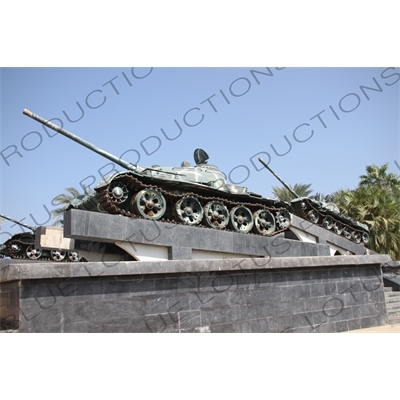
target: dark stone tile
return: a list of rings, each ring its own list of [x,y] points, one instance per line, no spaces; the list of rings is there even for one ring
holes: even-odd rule
[[[307,298],[311,297],[311,284],[304,284],[296,287],[296,298]]]
[[[339,333],[340,332],[345,332],[349,330],[347,321],[338,321],[340,322],[335,322],[334,326],[335,328],[335,332]]]
[[[264,304],[268,300],[271,293],[271,289],[259,289],[255,290],[250,290],[243,292],[246,296],[247,300],[247,304],[251,305],[255,305]],[[280,298],[280,293],[279,296]]]
[[[103,282],[104,292],[104,298],[105,300],[114,299],[129,298],[133,297],[133,295],[131,291],[131,282],[129,281],[111,281],[107,282]]]
[[[319,301],[318,297],[313,297],[309,298],[303,299],[304,303],[304,312],[322,311],[322,307],[319,306]]]
[[[349,307],[354,306],[359,304],[358,297],[358,295],[361,293],[346,293],[342,295],[341,296],[345,304],[345,307]]]
[[[145,328],[145,332],[154,333],[158,333],[175,331],[179,330],[178,324],[172,320],[168,314],[163,314],[159,313],[161,314],[147,315],[145,316],[144,321]]]
[[[167,312],[169,307],[168,304],[168,298],[165,296],[160,295],[158,296],[148,296],[145,300],[145,314],[147,315],[152,314],[165,313]]]
[[[352,319],[347,321],[348,325],[350,331],[353,330],[361,329],[361,324],[360,319]]]
[[[139,280],[131,281],[130,285],[131,287],[132,294],[140,296],[147,295],[155,294],[155,279],[141,279],[143,280]]]
[[[201,325],[204,326],[217,325],[222,323],[222,320],[221,309],[217,309],[207,310],[200,309],[200,313]]]
[[[259,316],[258,311],[260,306],[261,309],[262,307],[263,309],[264,305],[249,305],[247,306],[241,306],[240,309],[240,317],[242,321],[244,320],[248,320],[257,319]]]
[[[250,323],[250,328],[252,333],[265,333],[270,331],[268,328],[268,323],[267,319],[256,319],[258,320],[253,320],[249,321]]]
[[[296,314],[293,314],[292,317],[292,327],[295,328],[305,327],[309,327],[310,325],[306,318],[305,317],[306,314],[304,313],[300,313]]]
[[[228,308],[222,308],[221,311],[221,322],[224,323],[232,323],[237,322],[241,320],[241,311],[240,306],[232,306]]]
[[[338,281],[342,281],[342,268],[336,268],[334,269],[329,269],[328,276],[329,274],[329,279],[336,282]]]
[[[334,282],[329,282],[324,284],[325,291],[325,295],[327,296],[329,295],[333,295],[338,293],[336,283]]]
[[[325,287],[323,283],[315,283],[310,285],[311,295],[313,297],[325,296]]]
[[[192,329],[201,327],[201,312],[199,311],[184,311],[178,313],[179,319],[179,329],[181,330]]]
[[[272,281],[276,287],[282,286],[286,286],[290,283],[288,283],[287,273],[282,271],[283,272],[273,271],[272,280]]]
[[[264,294],[265,302],[274,302],[281,301],[281,292],[280,288],[274,286],[274,287],[267,288],[264,290],[265,296]]]
[[[166,277],[159,279],[155,279],[155,289],[154,287],[155,292],[159,293],[172,292],[176,292],[179,286],[179,281],[181,280],[177,277],[169,278],[164,278]]]
[[[275,315],[277,316],[284,315],[288,315],[292,313],[292,301],[279,301],[275,303]]]
[[[281,292],[281,298],[283,301],[292,299],[297,298],[296,288],[297,287],[293,285],[291,286],[282,287],[280,288]]]
[[[349,320],[353,319],[353,316],[352,307],[344,307],[340,314],[340,318],[342,321],[345,320]]]
[[[255,317],[259,319],[265,319],[267,318],[275,315],[275,304],[273,303],[266,303],[262,305],[258,305],[256,310],[257,310]],[[248,318],[250,319],[254,319],[254,315],[251,315],[252,318]]]
[[[281,333],[287,330],[292,328],[292,319],[291,315],[286,315],[284,316],[277,316],[271,317],[267,319],[268,323],[268,331],[270,332],[274,332]]]
[[[240,324],[234,323],[236,324],[228,323],[227,324],[223,324],[215,325],[210,326],[210,331],[214,333],[240,333],[241,331],[241,324],[239,323]]]
[[[376,317],[364,317],[366,318],[361,318],[360,322],[361,326],[361,329],[364,329],[372,327],[378,326],[378,321]]]

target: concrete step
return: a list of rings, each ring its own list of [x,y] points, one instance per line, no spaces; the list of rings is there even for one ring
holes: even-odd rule
[[[384,286],[384,291],[385,293],[390,292],[392,292],[392,287],[388,287]]]
[[[388,312],[390,311],[399,310],[400,312],[400,303],[386,303],[386,308]]]
[[[388,318],[388,324],[400,324],[400,317],[396,318]]]
[[[385,292],[384,295],[385,293],[385,298],[388,299],[396,298],[400,299],[400,292],[398,291],[394,291],[390,292]]]
[[[387,310],[387,315],[389,319],[398,318],[400,318],[400,310]]]

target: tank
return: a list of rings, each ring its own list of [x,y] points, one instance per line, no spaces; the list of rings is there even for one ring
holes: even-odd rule
[[[32,232],[25,232],[16,234],[2,244],[0,244],[0,257],[4,258],[32,260],[45,261],[68,262],[88,261],[85,258],[80,256],[78,252],[66,250],[59,250],[40,248],[35,248],[35,234],[37,228],[20,222],[12,218],[2,214],[0,214],[1,217],[26,228]]]
[[[339,208],[332,201],[331,195],[324,198],[319,194],[312,197],[300,197],[276,174],[262,158],[259,158],[260,163],[269,170],[290,192],[296,198],[290,202],[294,214],[313,223],[344,237],[357,243],[368,244],[370,234],[368,226],[351,218],[340,212]]]
[[[69,208],[73,208],[91,211],[102,212],[134,218],[142,218],[157,221],[163,221],[222,230],[230,230],[246,234],[253,234],[271,236],[287,230],[291,223],[291,204],[267,197],[249,191],[246,187],[228,184],[225,174],[214,165],[207,164],[209,157],[205,150],[197,148],[194,152],[194,166],[185,160],[177,167],[155,165],[148,167],[133,165],[105,151],[28,110],[23,110],[24,114],[70,139],[95,152],[122,167],[124,171],[113,174],[98,184],[93,195],[82,195],[70,202]]]

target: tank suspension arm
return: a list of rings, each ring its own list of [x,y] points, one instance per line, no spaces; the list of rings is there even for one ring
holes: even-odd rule
[[[1,214],[0,213],[0,217],[1,217],[17,224],[21,226],[25,227],[29,229],[34,233],[35,233],[36,229],[37,228],[23,223],[19,221],[5,215]]]
[[[137,167],[136,165],[127,162],[117,157],[106,151],[101,149],[89,142],[60,127],[53,123],[37,115],[26,109],[24,109],[23,114],[39,122],[53,130],[72,140],[104,157],[118,165],[124,168],[132,171],[136,171]]]
[[[300,196],[291,189],[289,185],[288,185],[274,172],[264,160],[260,157],[259,160],[262,165],[266,168],[282,183],[284,187],[286,187],[293,196],[295,196],[295,198],[300,198]]]

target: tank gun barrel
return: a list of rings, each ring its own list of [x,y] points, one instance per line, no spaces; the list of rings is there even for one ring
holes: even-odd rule
[[[8,220],[22,226],[27,228],[31,230],[34,233],[36,231],[36,227],[31,226],[27,224],[25,224],[19,221],[5,215],[1,214],[0,213],[0,217]]]
[[[138,168],[136,165],[129,163],[121,159],[85,140],[68,131],[49,121],[37,115],[26,109],[24,109],[23,114],[37,121],[51,129],[74,141],[104,157],[122,167],[129,170],[134,171]]]
[[[259,159],[258,159],[262,165],[270,171],[283,185],[283,186],[287,188],[292,195],[296,198],[300,198],[300,196],[295,192],[291,189],[291,187],[282,180],[269,166],[260,156]]]

